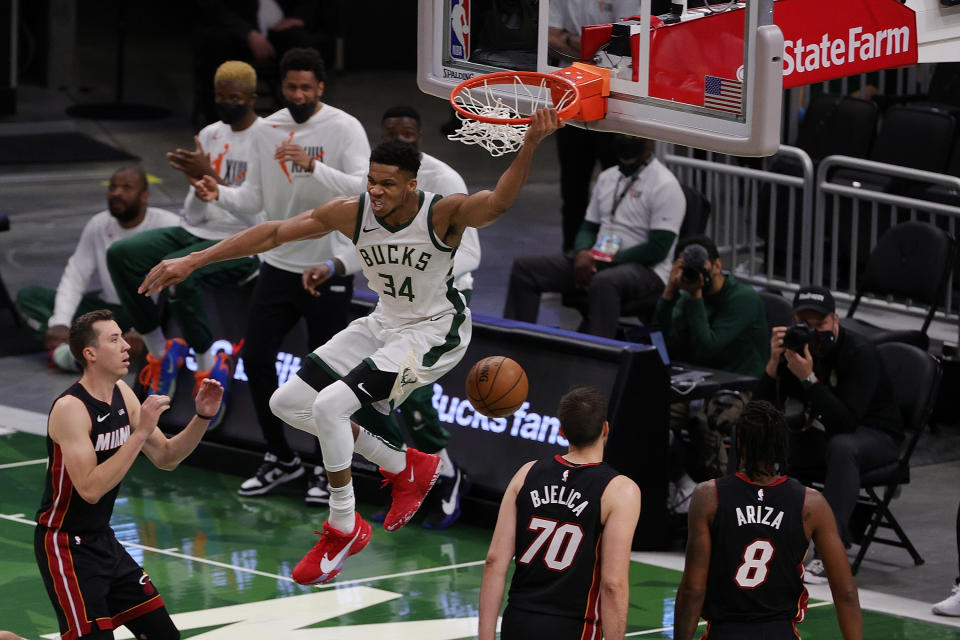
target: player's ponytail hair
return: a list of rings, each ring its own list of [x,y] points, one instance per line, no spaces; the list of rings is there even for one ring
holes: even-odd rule
[[[557,415],[564,436],[573,447],[581,447],[591,444],[601,436],[603,425],[607,418],[607,403],[605,393],[595,386],[579,386],[571,389],[561,397],[557,411]]]
[[[747,403],[736,425],[735,442],[739,462],[748,477],[752,479],[762,474],[785,474],[789,447],[788,427],[785,417],[775,406],[768,402],[760,400]]]
[[[115,319],[114,314],[108,309],[101,309],[86,313],[74,319],[69,331],[69,343],[70,351],[81,367],[86,368],[87,364],[82,351],[87,347],[95,345],[98,339],[98,334],[94,327],[95,323],[101,321],[110,321]]]

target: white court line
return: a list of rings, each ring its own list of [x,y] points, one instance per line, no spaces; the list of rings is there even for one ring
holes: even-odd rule
[[[45,436],[47,431],[47,414],[22,409],[6,405],[0,405],[0,429],[6,428],[10,430],[26,432],[36,435]]]
[[[41,464],[45,464],[47,461],[46,457],[41,459],[38,459],[4,464],[0,464],[0,470],[10,468],[33,465]]]
[[[930,603],[883,593],[868,589],[858,588],[861,609],[902,617],[909,618],[940,625],[960,628],[960,619],[938,616],[932,613]],[[683,571],[684,557],[683,552],[633,552],[630,557],[633,561],[678,571]],[[828,583],[817,585],[805,585],[811,599],[821,600],[825,602],[811,604],[810,607],[833,603],[832,596]]]
[[[287,582],[294,582],[291,577],[261,571],[244,567],[198,557],[130,542],[119,540],[122,545],[142,550],[237,571],[244,572]],[[356,579],[347,581],[337,581],[322,585],[315,585],[317,589],[334,588],[350,585],[436,572],[481,565],[485,563],[485,559],[476,561],[408,571]],[[23,518],[23,514],[0,514],[0,519],[36,526],[34,521]]]
[[[650,629],[632,632],[624,634],[624,637],[636,637],[671,631],[675,628],[671,626],[669,627],[663,627],[655,629]],[[807,608],[809,609],[823,606],[832,605],[832,602],[824,601],[809,604]],[[706,621],[701,620],[698,624],[698,628],[706,625]]]

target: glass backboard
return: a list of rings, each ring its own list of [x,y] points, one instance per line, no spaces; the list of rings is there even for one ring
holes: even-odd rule
[[[446,99],[457,84],[476,75],[508,70],[549,73],[579,61],[610,69],[610,94],[605,118],[585,123],[569,122],[578,127],[631,134],[736,155],[771,155],[780,143],[783,36],[773,21],[773,0],[752,0],[706,4],[701,0],[690,0],[690,6],[677,4],[669,14],[651,15],[651,0],[419,0],[418,83],[423,92]],[[657,0],[657,8],[671,7]]]

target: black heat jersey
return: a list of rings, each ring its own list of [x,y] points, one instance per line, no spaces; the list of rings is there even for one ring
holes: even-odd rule
[[[770,485],[753,485],[745,475],[738,473],[715,480],[718,502],[716,514],[711,527],[712,548],[703,617],[713,624],[728,622],[802,621],[806,610],[807,596],[802,577],[803,561],[808,544],[802,521],[805,488],[798,481],[784,477]]]
[[[75,532],[95,531],[108,527],[120,483],[107,493],[95,504],[89,504],[76,492],[65,466],[61,449],[47,434],[46,441],[48,459],[43,498],[36,517],[38,524],[54,529]],[[93,397],[80,383],[76,382],[59,397],[71,395],[83,401],[90,416],[91,426],[90,440],[95,450],[98,465],[108,459],[129,438],[131,431],[129,419],[120,389],[115,385],[112,401],[109,405]]]
[[[517,510],[515,561],[516,566],[508,595],[508,607],[512,609],[582,620],[590,627],[599,627],[600,614],[599,595],[600,577],[601,497],[609,482],[619,474],[606,463],[575,465],[558,455],[553,458],[539,460],[530,468],[516,500]]]

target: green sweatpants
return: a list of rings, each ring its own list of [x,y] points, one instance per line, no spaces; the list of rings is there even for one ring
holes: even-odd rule
[[[217,241],[198,238],[181,227],[165,227],[140,233],[112,244],[107,250],[107,265],[121,302],[128,311],[136,329],[142,334],[152,331],[160,325],[161,318],[156,303],[149,297],[137,293],[137,289],[150,269],[165,259],[181,257],[216,244]],[[213,288],[240,284],[252,276],[259,267],[259,258],[253,257],[230,260],[207,265],[195,271],[184,281],[166,289],[163,294],[187,344],[199,354],[207,351],[214,342],[202,298],[202,287]]]
[[[48,321],[53,313],[55,304],[56,290],[36,285],[28,285],[19,290],[16,297],[16,306],[28,325],[33,331],[38,340],[42,345],[48,326]],[[118,324],[123,331],[127,331],[133,325],[131,317],[122,306],[107,303],[94,294],[85,294],[82,298],[75,313],[74,318],[92,311],[102,309],[109,309],[113,312]]]

